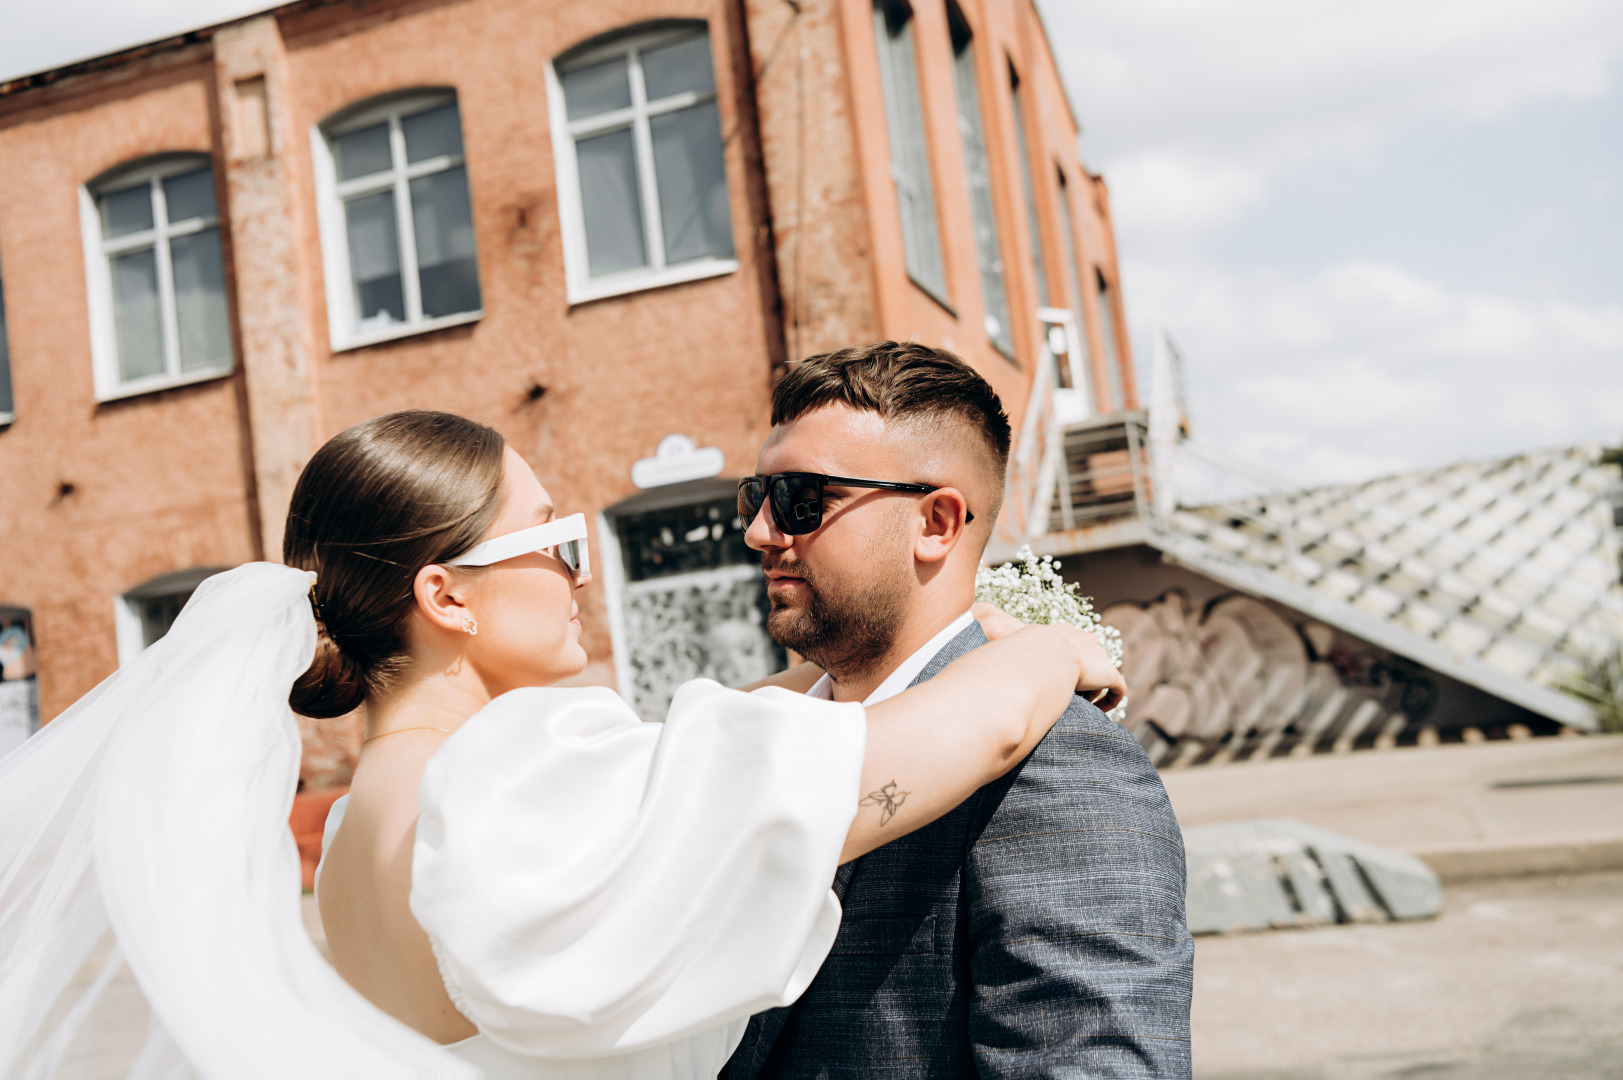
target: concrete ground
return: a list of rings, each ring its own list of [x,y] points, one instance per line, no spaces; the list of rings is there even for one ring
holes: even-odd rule
[[[1164,779],[1184,826],[1282,816],[1421,855],[1444,877],[1445,909],[1439,918],[1417,923],[1329,927],[1198,938],[1193,1033],[1196,1080],[1370,1080],[1401,1077],[1455,1080],[1616,1080],[1623,1077],[1623,737],[1502,742],[1335,755],[1169,772]]]
[[[1447,888],[1444,913],[1435,920],[1404,924],[1343,926],[1197,939],[1193,1046],[1196,1080],[1372,1080],[1398,1077],[1443,1080],[1610,1080],[1623,1077],[1623,872],[1534,877],[1463,884]]]

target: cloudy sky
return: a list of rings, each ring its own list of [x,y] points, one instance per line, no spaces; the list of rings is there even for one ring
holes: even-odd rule
[[[1377,0],[1331,5],[1272,0],[1039,0],[1083,125],[1084,157],[1111,182],[1133,342],[1146,369],[1155,333],[1168,330],[1186,359],[1198,458],[1218,465],[1184,470],[1191,487],[1214,494],[1245,481],[1297,486],[1578,441],[1623,441],[1623,5],[1614,0]],[[0,79],[263,8],[249,0],[59,0],[15,7],[0,38]]]
[[[1168,330],[1186,359],[1197,451],[1275,484],[1312,484],[1570,442],[1623,442],[1623,5],[1614,0],[1376,0],[1330,5],[1284,0],[1039,0],[1084,130],[1083,157],[1110,182],[1134,344],[1143,371],[1157,330]],[[1185,474],[1198,485],[1219,479]]]

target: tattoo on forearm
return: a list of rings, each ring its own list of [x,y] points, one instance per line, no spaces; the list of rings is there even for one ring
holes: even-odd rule
[[[862,799],[860,805],[875,805],[880,807],[880,825],[884,826],[893,818],[910,793],[906,791],[897,791],[897,781],[893,780],[882,788],[867,795]]]

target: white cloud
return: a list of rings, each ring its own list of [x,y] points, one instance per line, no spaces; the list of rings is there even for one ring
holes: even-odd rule
[[[1153,222],[1153,228],[1159,233],[1185,237],[1232,220],[1267,194],[1266,177],[1261,170],[1243,165],[1203,161],[1193,156],[1165,153],[1148,153],[1124,159],[1110,174],[1113,209],[1118,220]]]
[[[1190,449],[1225,461],[1223,476],[1192,458],[1179,475],[1199,494],[1219,495],[1249,486],[1318,484],[1533,447],[1623,437],[1623,306],[1575,304],[1534,281],[1512,296],[1468,289],[1389,260],[1338,254],[1316,269],[1286,229],[1246,246],[1247,269],[1216,263],[1203,242],[1221,228],[1233,239],[1260,217],[1285,177],[1306,171],[1353,192],[1382,167],[1382,152],[1416,131],[1487,129],[1527,104],[1591,100],[1609,90],[1609,72],[1623,54],[1623,5],[1614,0],[1372,0],[1334,6],[1288,0],[1041,0],[1053,44],[1084,127],[1084,158],[1109,180],[1136,352],[1147,362],[1154,330],[1170,328],[1187,358],[1197,439]],[[1561,225],[1536,192],[1514,192],[1493,229],[1534,242]],[[1589,183],[1583,199],[1607,199],[1611,181]]]
[[[1127,270],[1148,307],[1180,313],[1171,325],[1175,338],[1203,343],[1190,371],[1197,453],[1204,451],[1272,484],[1303,485],[1351,480],[1386,471],[1552,445],[1623,437],[1623,305],[1584,307],[1557,298],[1499,296],[1455,291],[1391,265],[1357,262],[1332,267],[1299,281],[1264,272],[1238,276],[1200,265],[1174,273],[1129,264]],[[1216,478],[1189,474],[1196,495],[1215,490]]]
[[[1169,241],[1229,222],[1266,196],[1272,177],[1293,164],[1330,153],[1351,161],[1366,158],[1386,138],[1422,119],[1450,115],[1486,121],[1529,99],[1594,97],[1608,86],[1608,66],[1623,50],[1623,5],[1609,0],[1372,0],[1342,5],[1304,4],[1296,0],[1142,0],[1127,4],[1093,0],[1044,0],[1045,18],[1086,132],[1083,149],[1091,165],[1110,174],[1119,226],[1145,243]],[[1215,191],[1195,193],[1191,179],[1210,178]]]

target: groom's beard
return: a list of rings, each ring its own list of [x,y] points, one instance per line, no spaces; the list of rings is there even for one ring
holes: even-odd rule
[[[780,553],[762,553],[763,569],[783,570],[805,581],[810,599],[803,603],[789,604],[774,597],[766,625],[774,642],[793,650],[825,670],[836,681],[860,677],[871,671],[889,652],[896,638],[906,610],[906,582],[898,579],[873,581],[862,585],[842,587],[842,583],[820,581],[807,566]]]

